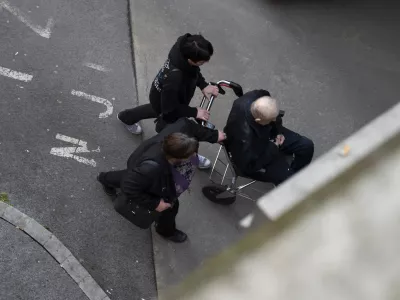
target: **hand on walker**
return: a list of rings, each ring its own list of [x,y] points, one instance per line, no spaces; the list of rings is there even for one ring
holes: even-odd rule
[[[202,91],[205,97],[206,96],[209,100],[211,96],[213,96],[217,97],[219,93],[219,90],[217,86],[212,85],[208,85],[207,87],[202,90]]]
[[[218,131],[218,143],[224,142],[223,141],[227,138],[225,133],[223,131],[219,130]]]
[[[285,141],[285,137],[281,134],[277,135],[275,142],[275,143],[277,146],[281,146],[284,142]]]
[[[210,112],[205,109],[201,108],[197,108],[197,114],[196,118],[199,119],[206,121],[208,121],[210,114]]]
[[[171,208],[171,204],[164,202],[164,201],[162,198],[157,208],[156,209],[157,212],[162,212],[170,208]]]

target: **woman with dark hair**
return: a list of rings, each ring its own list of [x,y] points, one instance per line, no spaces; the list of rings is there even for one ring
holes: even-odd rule
[[[187,118],[182,118],[176,122],[167,126],[162,132],[142,143],[129,158],[126,170],[99,173],[98,179],[106,193],[111,196],[117,196],[116,189],[122,189],[115,202],[115,208],[119,213],[132,222],[135,214],[131,207],[143,208],[150,213],[158,214],[156,222],[156,231],[164,237],[174,242],[182,242],[186,240],[186,234],[176,228],[175,221],[179,206],[178,196],[188,189],[199,162],[197,154],[200,140],[212,143],[222,142],[225,138],[225,134],[219,131],[206,128]]]
[[[157,118],[156,132],[160,132],[166,124],[175,123],[180,117],[195,118],[201,120],[209,120],[209,111],[198,107],[190,107],[189,105],[197,86],[201,89],[203,94],[210,99],[210,95],[218,96],[218,88],[207,83],[201,73],[199,67],[210,60],[214,52],[212,44],[201,35],[192,35],[188,33],[180,37],[170,51],[167,60],[156,76],[152,84],[149,97],[150,103],[122,111],[118,115],[118,119],[125,124],[127,129],[134,134],[142,134],[142,129],[138,122],[145,119]],[[200,161],[199,168],[206,169],[211,165],[209,160],[200,155]]]

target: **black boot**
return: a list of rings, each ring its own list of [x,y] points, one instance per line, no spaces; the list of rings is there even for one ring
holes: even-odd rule
[[[187,240],[187,235],[183,232],[177,229],[176,228],[174,234],[170,236],[166,236],[162,234],[159,233],[162,237],[175,243],[182,243]]]
[[[105,185],[101,180],[101,177],[102,173],[99,173],[97,177],[97,179],[102,185],[104,191],[107,195],[112,197],[116,196],[117,192],[115,188]]]

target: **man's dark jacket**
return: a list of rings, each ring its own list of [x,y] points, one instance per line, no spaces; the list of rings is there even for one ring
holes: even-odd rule
[[[254,118],[251,114],[250,107],[253,102],[263,96],[270,96],[269,92],[265,90],[255,90],[247,93],[234,101],[227,123],[224,129],[227,136],[225,143],[229,152],[231,153],[233,162],[240,171],[245,175],[251,177],[257,172],[268,165],[279,152],[278,148],[271,140],[275,139],[280,132],[281,124],[281,119],[264,126],[262,126],[255,122]]]
[[[200,141],[204,141],[215,144],[218,140],[218,131],[206,128],[187,118],[181,118],[176,122],[165,127],[165,129],[155,136],[143,142],[133,153],[130,157],[127,164],[127,172],[121,182],[121,190],[128,200],[150,210],[155,210],[159,204],[161,199],[167,202],[172,202],[177,198],[174,182],[171,171],[171,167],[162,150],[162,143],[165,137],[171,133],[179,132],[184,133],[191,137],[194,137]],[[148,162],[156,162],[156,164]]]
[[[190,65],[187,59],[183,57],[181,50],[182,46],[191,35],[189,33],[179,37],[169,53],[168,58],[163,67],[159,72],[153,82],[150,93],[150,101],[154,109],[157,113],[162,114],[163,121],[167,123],[172,123],[182,117],[191,117],[195,118],[197,115],[197,108],[188,106],[198,86],[202,90],[208,85],[201,73],[199,67]]]

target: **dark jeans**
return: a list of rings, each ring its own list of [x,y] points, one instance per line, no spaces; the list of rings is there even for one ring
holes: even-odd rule
[[[155,88],[152,85],[149,95],[149,103],[135,107],[136,108],[127,109],[119,113],[118,116],[121,121],[127,125],[132,125],[140,121],[145,119],[149,119],[158,118],[160,114],[161,110],[160,101],[159,95]]]
[[[180,202],[176,201],[172,208],[166,210],[161,213],[160,216],[156,222],[156,231],[161,235],[165,236],[169,236],[173,235],[176,229],[176,224],[175,222],[176,216],[179,210],[179,203]],[[121,184],[121,180],[127,171],[125,170],[116,171],[104,172],[100,174],[99,179],[102,184],[108,187],[120,188]]]
[[[139,122],[140,121],[146,119],[151,119],[156,118],[160,115],[156,112],[155,112],[151,104],[150,103],[148,104],[140,105],[140,106],[122,111],[118,114],[120,120],[127,125],[132,125]]]
[[[310,139],[290,130],[286,128],[283,128],[282,133],[285,138],[284,144],[280,146],[280,155],[273,160],[272,162],[265,166],[264,165],[265,172],[258,172],[251,177],[257,180],[274,183],[275,185],[279,185],[291,176],[309,164],[313,158],[314,150],[314,144]],[[294,155],[293,160],[290,165],[286,157]]]

